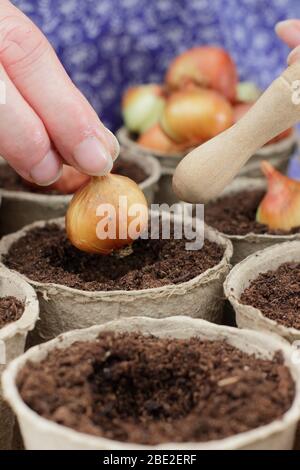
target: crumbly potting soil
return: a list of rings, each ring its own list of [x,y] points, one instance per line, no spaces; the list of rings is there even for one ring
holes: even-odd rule
[[[41,187],[41,188],[28,185],[10,166],[6,165],[0,165],[0,187],[7,190],[18,191],[23,191],[35,193],[46,193],[56,195],[61,194],[56,190],[52,189],[48,189],[45,187]],[[144,169],[132,162],[119,158],[115,163],[112,172],[128,177],[132,179],[139,184],[143,182],[148,176],[144,170]]]
[[[293,327],[300,330],[300,263],[283,263],[277,270],[259,274],[257,278],[251,281],[250,285],[246,288],[241,297],[241,302],[248,305],[258,308],[267,317],[287,327]]]
[[[23,302],[12,296],[9,296],[0,298],[0,329],[7,325],[7,324],[11,323],[20,319],[24,311],[24,306]]]
[[[206,441],[223,438],[265,425],[282,416],[291,406],[295,392],[295,387],[289,371],[283,364],[282,354],[278,352],[274,356],[273,361],[255,358],[223,342],[202,341],[197,338],[187,339],[164,339],[132,333],[116,334],[109,332],[100,335],[96,342],[76,342],[67,349],[52,350],[41,363],[27,363],[19,374],[17,382],[22,397],[29,407],[46,418],[82,432],[115,440],[152,445],[167,442]]]
[[[7,266],[25,275],[33,280],[46,283],[52,282],[79,289],[91,291],[101,290],[108,291],[123,289],[130,290],[159,287],[171,284],[178,284],[189,280],[218,264],[223,256],[224,248],[212,242],[206,240],[202,249],[198,251],[186,251],[185,246],[186,240],[161,240],[136,240],[132,246],[132,253],[122,258],[116,254],[105,256],[89,254],[80,251],[71,245],[66,236],[65,231],[54,224],[49,224],[42,228],[37,228],[32,230],[12,245],[4,261]]]
[[[120,175],[129,177],[137,183],[139,184],[146,180],[148,176],[143,168],[139,166],[133,162],[120,158],[118,158],[114,164],[114,167],[112,172]]]
[[[300,230],[300,226],[288,232],[279,230],[269,230],[267,226],[256,222],[256,213],[259,205],[265,194],[265,191],[261,190],[245,190],[240,192],[222,197],[213,202],[210,203],[205,206],[205,220],[207,224],[212,226],[221,232],[230,235],[245,235],[249,233],[263,234],[284,235],[294,233],[298,233]]]

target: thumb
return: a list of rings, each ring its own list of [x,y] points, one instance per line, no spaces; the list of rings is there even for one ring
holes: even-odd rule
[[[276,34],[291,48],[293,48],[300,45],[300,20],[298,19],[289,19],[277,23],[275,27]]]

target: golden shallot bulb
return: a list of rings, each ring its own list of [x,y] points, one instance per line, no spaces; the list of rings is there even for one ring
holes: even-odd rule
[[[237,94],[236,101],[240,103],[252,103],[257,100],[262,93],[262,91],[257,87],[255,83],[249,81],[245,81],[243,82],[239,82],[237,86]]]
[[[236,97],[237,77],[237,71],[235,63],[229,53],[224,49],[220,47],[210,46],[199,46],[188,50],[178,56],[171,62],[166,75],[166,84],[171,89],[182,89],[188,84],[193,83],[199,86],[214,89],[231,101],[235,101]]]
[[[126,128],[132,132],[140,133],[144,132],[158,122],[162,112],[165,103],[164,92],[162,86],[155,84],[150,84],[146,85],[141,85],[130,88],[124,93],[122,101],[122,112]]]
[[[148,211],[147,202],[143,193],[137,184],[129,178],[114,174],[100,177],[92,177],[88,183],[77,191],[70,204],[66,216],[66,227],[67,235],[72,244],[79,249],[86,252],[106,255],[130,244],[144,232],[148,224]]]
[[[267,225],[270,229],[275,230],[289,231],[293,228],[300,226],[300,182],[291,179],[283,175],[274,168],[268,162],[264,161],[262,164],[262,170],[266,177],[268,182],[268,188],[265,196],[258,207],[256,219],[259,223]]]
[[[230,103],[220,94],[215,91],[197,87],[179,91],[172,94],[167,100],[161,119],[161,125],[164,132],[172,139],[178,143],[193,142],[203,142],[215,136],[229,127],[233,124],[233,109]]]
[[[162,154],[170,155],[174,154],[178,154],[182,153],[189,148],[195,146],[195,144],[189,143],[178,144],[167,136],[163,131],[159,124],[156,124],[138,137],[137,143],[142,146],[148,149],[153,150]]]

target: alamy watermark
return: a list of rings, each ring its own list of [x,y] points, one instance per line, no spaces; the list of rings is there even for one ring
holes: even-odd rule
[[[292,97],[292,103],[296,105],[299,105],[300,103],[300,80],[294,80],[291,85]]]
[[[6,85],[4,81],[2,80],[0,80],[0,105],[2,105],[6,104]]]
[[[120,196],[117,207],[110,204],[101,204],[97,207],[96,214],[99,219],[96,228],[96,235],[99,240],[113,239],[135,239],[139,238],[146,239],[183,239],[186,241],[185,246],[186,250],[200,250],[204,242],[204,208],[203,204],[198,204],[194,205],[185,203],[176,203],[172,205],[164,204],[152,204],[149,211],[143,204],[131,204],[128,208],[128,201],[126,196]],[[140,227],[148,227],[142,231]]]
[[[300,340],[294,340],[292,344],[292,350],[293,348],[291,359],[292,363],[296,365],[300,365]]]
[[[0,340],[0,366],[2,365],[6,365],[6,350],[4,341]]]

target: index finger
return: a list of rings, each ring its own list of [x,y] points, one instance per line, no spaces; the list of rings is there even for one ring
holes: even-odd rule
[[[0,60],[9,76],[22,95],[42,120],[53,143],[66,162],[86,173],[94,175],[106,174],[112,168],[112,161],[118,155],[118,144],[116,139],[105,127],[101,122],[96,113],[68,76],[50,44],[42,33],[31,21],[9,2],[5,0],[0,0]]]

